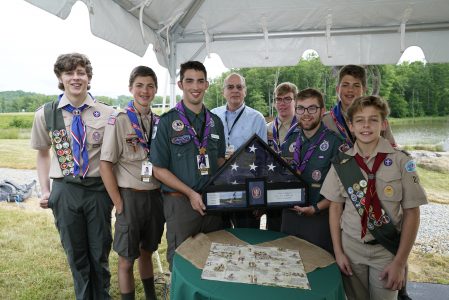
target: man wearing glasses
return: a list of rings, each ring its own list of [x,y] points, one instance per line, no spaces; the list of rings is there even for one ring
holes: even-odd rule
[[[285,82],[278,85],[275,90],[275,100],[273,104],[277,112],[277,117],[271,122],[267,124],[268,142],[269,146],[277,153],[288,162],[289,162],[291,155],[283,156],[289,153],[288,149],[290,145],[286,143],[290,138],[295,130],[297,130],[297,120],[295,116],[295,103],[294,98],[298,91],[297,85],[289,82]],[[281,210],[271,210],[267,212],[267,229],[275,231],[280,231],[281,221]]]
[[[226,105],[212,109],[212,112],[219,116],[223,123],[226,143],[226,160],[250,138],[256,133],[263,141],[267,142],[266,122],[264,117],[260,112],[245,105],[244,101],[246,94],[246,87],[245,78],[238,73],[232,73],[225,78],[223,88],[223,95],[226,100]],[[232,213],[231,220],[235,229],[244,227],[253,228],[259,228],[260,221],[257,212],[238,212]],[[229,221],[224,221],[229,225]]]
[[[291,157],[290,164],[299,174],[308,187],[307,199],[305,207],[296,206],[291,209],[283,209],[282,214],[282,220],[281,231],[308,241],[328,251],[333,254],[332,242],[329,229],[328,210],[330,202],[320,195],[320,190],[331,164],[331,158],[337,154],[343,141],[336,133],[328,129],[322,122],[322,118],[325,111],[322,93],[314,89],[305,89],[297,94],[295,109],[299,127],[286,140],[287,147],[283,148],[282,156]]]

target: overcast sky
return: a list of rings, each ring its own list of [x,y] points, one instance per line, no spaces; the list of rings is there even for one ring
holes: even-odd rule
[[[88,14],[86,6],[81,2],[76,3],[67,19],[63,20],[22,0],[0,0],[0,91],[20,90],[48,94],[58,94],[57,80],[53,72],[53,65],[58,55],[63,53],[78,52],[86,54],[92,62],[94,75],[91,84],[92,94],[113,97],[129,94],[127,86],[129,74],[134,66],[145,65],[152,67],[158,76],[159,84],[158,95],[164,95],[166,89],[167,72],[165,68],[159,66],[151,46],[144,57],[140,57],[115,45],[93,36],[90,31]],[[214,78],[226,70],[218,56],[213,55],[212,59],[206,60],[205,64],[210,77]],[[424,57],[419,47],[417,51],[408,51],[406,60],[420,59]]]

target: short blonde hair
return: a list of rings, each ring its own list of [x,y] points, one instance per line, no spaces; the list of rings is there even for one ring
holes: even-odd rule
[[[362,96],[355,99],[349,107],[347,111],[348,117],[351,123],[355,114],[360,111],[364,108],[369,107],[374,107],[379,110],[382,120],[384,120],[388,117],[390,113],[390,109],[388,104],[386,100],[385,100],[379,96],[372,95],[370,96]]]

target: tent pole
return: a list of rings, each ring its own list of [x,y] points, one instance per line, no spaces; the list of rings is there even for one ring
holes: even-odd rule
[[[174,107],[176,103],[176,63],[177,65],[176,58],[176,47],[174,39],[171,39],[170,47],[170,51],[168,59],[169,60],[169,64],[168,68],[170,77],[170,108]]]

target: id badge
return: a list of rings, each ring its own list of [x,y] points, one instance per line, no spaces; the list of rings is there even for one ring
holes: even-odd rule
[[[142,161],[141,176],[141,180],[144,182],[150,182],[150,179],[152,175],[152,163],[149,161],[144,161],[143,163]]]
[[[204,159],[202,159],[202,155],[197,155],[197,165],[201,175],[209,175],[209,169],[210,167],[208,154],[205,154],[203,155]]]
[[[231,155],[235,152],[235,148],[234,145],[228,145],[226,149],[225,155],[225,159],[229,159]]]

